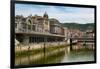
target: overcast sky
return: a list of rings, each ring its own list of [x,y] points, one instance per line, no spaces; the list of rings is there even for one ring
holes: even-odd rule
[[[36,14],[40,16],[44,16],[43,15],[45,12],[46,11],[49,17],[49,18],[53,18],[58,19],[61,23],[70,22],[75,22],[83,24],[88,23],[94,23],[94,9],[92,8],[85,8],[73,7],[69,7],[65,6],[67,7],[61,6],[49,6],[41,5],[27,4],[15,4],[15,15],[22,15],[26,17],[32,14],[34,16]]]

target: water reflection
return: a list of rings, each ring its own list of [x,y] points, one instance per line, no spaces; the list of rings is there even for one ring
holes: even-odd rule
[[[50,51],[52,52],[46,52],[44,53],[42,52],[38,54],[33,55],[29,55],[22,57],[17,57],[15,58],[15,62],[16,66],[20,65],[24,65],[37,64],[44,64],[57,63],[61,62],[65,54],[64,49],[66,48],[61,48],[61,49]]]
[[[94,61],[94,51],[90,49],[82,49],[84,50],[80,49],[82,50],[75,50],[68,52],[68,50],[64,57],[62,61],[63,62],[65,63],[70,62],[81,62],[90,61]],[[67,55],[66,56],[66,54],[67,54]]]
[[[88,61],[94,61],[94,50],[92,49],[76,49],[74,45],[73,48],[75,50],[71,51],[70,50],[70,46],[66,46],[66,47],[59,49],[58,49],[51,51],[48,52],[46,50],[45,53],[43,52],[37,54],[24,56],[22,57],[16,57],[15,60],[15,65],[17,66],[24,65],[28,65],[43,64],[50,64],[54,63],[52,64],[57,63],[64,63],[73,62]]]

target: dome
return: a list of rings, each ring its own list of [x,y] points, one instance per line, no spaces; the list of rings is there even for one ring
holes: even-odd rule
[[[51,24],[60,24],[60,22],[56,19],[53,18],[49,20]]]

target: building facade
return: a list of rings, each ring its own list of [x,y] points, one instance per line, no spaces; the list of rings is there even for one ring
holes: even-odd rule
[[[64,33],[64,29],[61,25],[58,20],[54,19],[49,19],[49,17],[47,13],[45,12],[43,16],[34,15],[34,16],[31,15],[27,17],[23,17],[22,15],[16,15],[15,20],[15,36],[16,40],[17,40],[22,43],[28,43],[41,42],[45,42],[49,41],[47,42],[58,41],[63,41],[65,36]]]
[[[55,34],[64,35],[64,29],[61,25],[59,21],[55,19],[50,19],[50,33]]]

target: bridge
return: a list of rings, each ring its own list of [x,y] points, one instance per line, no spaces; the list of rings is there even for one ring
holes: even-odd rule
[[[95,38],[91,37],[92,38],[89,37],[85,38],[87,37],[82,37],[80,38],[70,38],[70,50],[72,50],[72,46],[78,43],[83,43],[83,45],[86,45],[88,43],[94,43]]]
[[[82,37],[80,38],[69,38],[73,41],[72,42],[76,41],[79,42],[94,42],[94,39],[96,38],[90,37],[85,38],[87,37]]]

